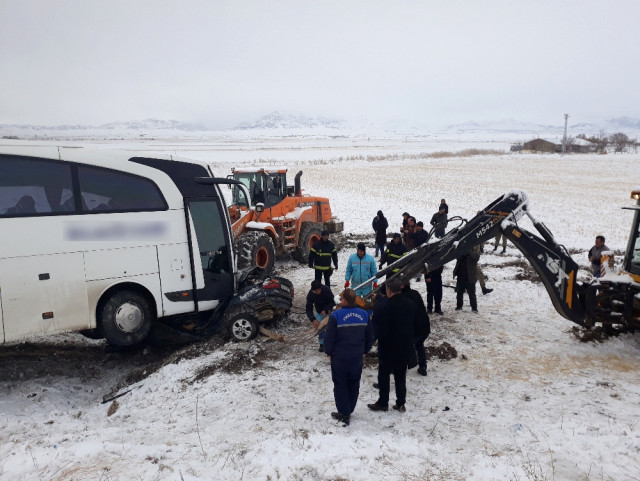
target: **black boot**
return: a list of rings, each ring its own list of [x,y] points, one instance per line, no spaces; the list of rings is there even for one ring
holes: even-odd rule
[[[483,295],[487,294],[493,291],[493,289],[487,288],[482,288],[482,291]]]

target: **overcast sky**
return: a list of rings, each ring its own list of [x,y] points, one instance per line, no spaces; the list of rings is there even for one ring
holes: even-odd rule
[[[0,123],[24,123],[46,125],[77,123],[95,124],[151,118],[201,123],[213,128],[229,127],[276,110],[330,118],[419,121],[426,125],[509,118],[534,122],[563,124],[563,113],[570,113],[573,122],[624,115],[640,118],[640,0],[392,0],[387,1],[257,0],[0,0]]]

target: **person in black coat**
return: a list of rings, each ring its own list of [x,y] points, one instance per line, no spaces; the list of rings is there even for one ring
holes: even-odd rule
[[[374,218],[372,222],[372,227],[375,233],[375,257],[378,257],[378,253],[383,253],[387,242],[387,236],[386,232],[389,225],[387,220],[383,214],[383,213],[380,209]]]
[[[331,370],[334,387],[334,397],[337,411],[331,414],[333,418],[348,425],[350,416],[355,409],[358,400],[360,383],[363,366],[363,355],[371,349],[374,341],[374,329],[367,312],[355,305],[357,295],[353,289],[345,289],[341,295],[341,308],[333,312],[329,318],[325,340],[325,352],[331,359]]]
[[[425,276],[425,280],[427,289],[427,309],[428,313],[434,312],[441,315],[443,314],[441,307],[441,303],[443,295],[442,274],[444,266],[438,268],[428,272]]]
[[[318,330],[319,323],[330,313],[335,305],[334,296],[328,286],[323,286],[319,280],[315,280],[311,282],[311,288],[307,295],[306,304],[306,314],[308,318],[313,324],[314,329]],[[318,331],[319,351],[324,351],[324,347],[325,329]]]
[[[445,200],[446,199],[441,199],[441,204],[440,202],[439,210],[443,209],[444,207],[444,213],[448,215],[448,206]]]
[[[390,377],[393,373],[395,383],[396,403],[393,408],[401,412],[405,412],[406,390],[406,371],[418,365],[414,345],[414,341],[417,330],[417,308],[411,300],[401,295],[401,282],[396,278],[392,278],[385,283],[387,295],[389,299],[389,307],[375,323],[378,330],[378,354],[379,360],[378,373],[379,399],[374,404],[368,404],[368,408],[374,411],[388,411],[390,388]]]
[[[418,364],[418,373],[423,376],[427,376],[427,361],[424,343],[428,337],[431,330],[429,317],[424,302],[420,293],[410,287],[410,280],[402,274],[399,279],[402,285],[401,295],[412,301],[417,309],[417,320],[415,342],[415,349],[417,354]]]
[[[334,245],[329,239],[329,232],[324,229],[321,233],[321,238],[314,243],[310,251],[308,263],[310,268],[315,268],[315,280],[320,281],[324,275],[325,286],[330,286],[330,277],[333,271],[331,267],[332,260],[337,271],[338,267],[338,262],[337,251]]]
[[[448,218],[445,212],[445,208],[441,205],[438,211],[432,217],[430,223],[435,229],[434,234],[436,238],[440,238],[444,237],[446,228],[448,223]]]
[[[413,236],[414,243],[414,247],[418,247],[426,242],[429,238],[428,232],[423,229],[424,225],[422,221],[418,221],[416,225]]]

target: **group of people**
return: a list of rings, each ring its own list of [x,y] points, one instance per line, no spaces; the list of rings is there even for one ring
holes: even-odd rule
[[[309,266],[315,269],[316,274],[307,297],[306,314],[318,332],[319,350],[330,356],[334,396],[337,411],[330,413],[333,418],[347,425],[358,401],[364,356],[377,340],[378,370],[378,382],[373,385],[379,392],[377,402],[367,405],[371,411],[389,411],[390,377],[394,377],[396,401],[392,409],[405,413],[407,370],[417,366],[417,373],[427,376],[427,362],[424,344],[430,333],[430,313],[443,314],[441,307],[443,286],[442,281],[443,266],[425,273],[427,292],[427,306],[423,300],[421,294],[410,286],[410,280],[402,274],[388,279],[375,295],[375,305],[371,311],[357,306],[357,296],[365,297],[378,287],[375,282],[362,285],[374,277],[385,264],[392,264],[412,249],[428,241],[429,235],[422,223],[404,212],[401,233],[394,233],[388,245],[386,231],[390,225],[380,210],[371,223],[375,233],[375,256],[368,254],[364,243],[357,243],[356,252],[349,257],[346,268],[344,289],[340,295],[340,309],[334,310],[336,304],[330,286],[331,264],[338,268],[337,252],[326,231],[322,232],[321,239],[314,244],[309,257]],[[476,246],[467,254],[457,259],[453,272],[456,283],[456,310],[462,310],[464,294],[467,294],[472,312],[478,313],[477,299],[475,286],[479,281],[483,295],[493,291],[485,286],[486,277],[477,263],[485,246],[481,244]],[[595,244],[588,253],[594,277],[599,277],[602,252],[608,250],[603,236],[597,236]],[[434,235],[441,237],[445,235],[448,207],[443,199],[437,213],[433,217]],[[507,239],[502,233],[496,236],[493,250],[497,251],[502,241],[502,253],[506,251]],[[322,320],[326,320],[326,329],[319,329]],[[320,283],[324,275],[325,284]],[[380,262],[375,261],[380,254]]]
[[[426,375],[426,357],[424,343],[430,332],[429,318],[420,293],[410,288],[409,280],[400,276],[387,281],[382,292],[376,295],[376,303],[372,313],[356,305],[357,293],[348,287],[340,295],[340,308],[329,315],[324,338],[324,351],[331,360],[331,373],[334,386],[334,398],[337,411],[330,413],[333,418],[347,426],[358,401],[364,356],[378,340],[378,382],[373,385],[378,391],[378,400],[368,405],[371,411],[389,411],[390,379],[393,374],[395,386],[396,401],[391,408],[400,412],[405,412],[407,370],[419,365],[419,374]],[[328,286],[320,286],[315,293],[319,296]]]

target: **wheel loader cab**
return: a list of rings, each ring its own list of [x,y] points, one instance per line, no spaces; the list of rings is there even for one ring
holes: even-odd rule
[[[254,206],[258,203],[263,203],[265,208],[270,208],[280,203],[287,195],[286,170],[280,170],[273,172],[268,172],[263,169],[259,169],[254,171],[238,170],[233,171],[232,178],[241,182],[246,186],[251,196],[250,205]],[[234,188],[233,197],[233,204],[240,206],[248,206],[249,204],[244,197],[239,188]]]
[[[640,190],[633,190],[630,197],[636,201],[636,205],[628,209],[634,210],[633,220],[628,242],[623,268],[633,277],[636,282],[640,282]]]

